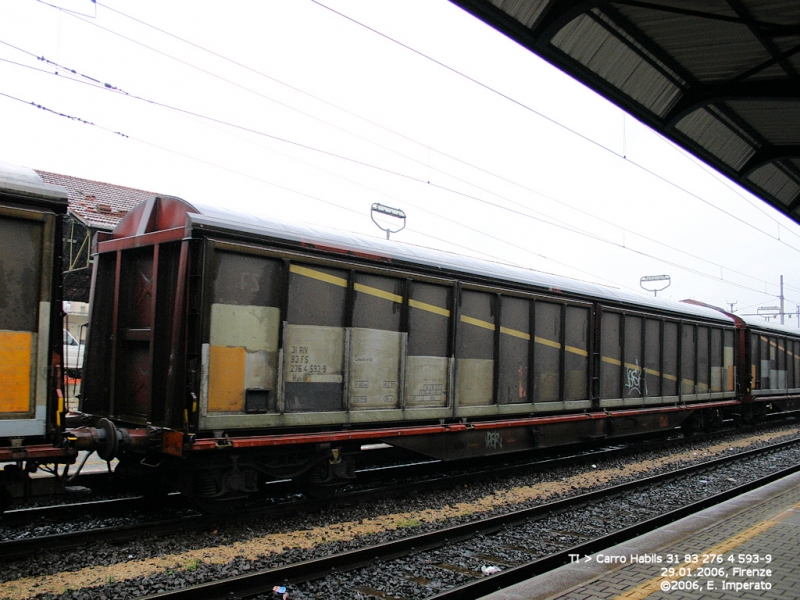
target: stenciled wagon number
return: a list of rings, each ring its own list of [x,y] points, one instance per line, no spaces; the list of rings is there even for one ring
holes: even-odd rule
[[[327,370],[327,365],[313,364],[309,364],[308,346],[290,346],[290,373],[312,373],[324,374]]]
[[[291,364],[290,367],[290,373],[318,373],[322,374],[326,373],[327,369],[327,365],[309,364]]]

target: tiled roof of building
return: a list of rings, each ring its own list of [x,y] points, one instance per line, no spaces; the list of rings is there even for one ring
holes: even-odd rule
[[[142,190],[39,170],[35,170],[46,183],[61,186],[67,188],[69,211],[89,226],[95,228],[110,230],[135,206],[141,202],[158,194]]]

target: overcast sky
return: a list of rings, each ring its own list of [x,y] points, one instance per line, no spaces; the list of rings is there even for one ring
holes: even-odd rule
[[[445,0],[272,0],[223,2],[84,0],[0,0],[0,161],[182,197],[187,201],[384,237],[369,217],[374,202],[405,210],[408,226],[392,238],[636,291],[643,275],[670,274],[671,286],[659,295],[676,300],[692,298],[748,314],[777,303],[779,277],[785,276],[786,311],[795,311],[800,301],[800,227],[556,69]]]

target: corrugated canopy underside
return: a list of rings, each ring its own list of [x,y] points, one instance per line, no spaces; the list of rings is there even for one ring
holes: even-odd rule
[[[451,0],[572,76],[580,80],[800,223],[800,0],[648,0],[581,1],[549,0]]]

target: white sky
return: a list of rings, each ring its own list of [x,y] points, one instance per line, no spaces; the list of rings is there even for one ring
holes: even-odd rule
[[[392,238],[638,291],[641,276],[669,274],[673,284],[659,295],[676,300],[692,298],[723,307],[734,301],[737,313],[755,313],[759,306],[778,306],[778,279],[784,275],[787,312],[800,305],[800,227],[573,80],[445,0],[242,0],[234,2],[187,1],[53,0],[53,4],[88,16],[78,16],[35,0],[0,0],[0,161],[182,197],[188,201],[332,227],[377,237],[385,235],[371,222],[369,209],[374,201],[406,211],[408,226]],[[30,106],[30,102],[95,124],[82,123]],[[125,91],[130,97],[93,85],[85,76]],[[146,102],[163,103],[199,117]]]

